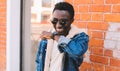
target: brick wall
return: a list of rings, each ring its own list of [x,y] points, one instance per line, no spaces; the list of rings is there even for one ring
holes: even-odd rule
[[[84,62],[80,68],[80,71],[120,71],[120,0],[64,0],[66,1],[72,4],[74,4],[73,5],[75,9],[75,20],[74,24],[78,26],[79,28],[83,28],[88,29],[88,35],[90,36],[89,47],[88,51],[86,52]]]
[[[75,20],[74,24],[78,26],[79,28],[83,28],[88,29],[88,33],[90,37],[89,48],[89,49],[85,55],[85,57],[84,62],[80,68],[81,71],[120,71],[120,35],[120,0],[65,0],[67,1],[74,5],[75,11]],[[6,0],[0,0],[0,71],[6,71]]]
[[[0,71],[5,71],[6,69],[6,0],[0,0]]]

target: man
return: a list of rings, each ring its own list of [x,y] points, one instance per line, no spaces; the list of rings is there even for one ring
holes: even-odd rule
[[[72,5],[66,2],[60,2],[56,4],[53,10],[52,15],[51,23],[52,23],[54,28],[51,32],[43,31],[40,36],[41,40],[38,51],[36,60],[37,66],[37,71],[79,71],[79,69],[78,69],[81,64],[83,60],[83,56],[86,51],[87,51],[88,47],[88,35],[87,35],[79,29],[71,24],[73,23],[74,19],[74,10]]]

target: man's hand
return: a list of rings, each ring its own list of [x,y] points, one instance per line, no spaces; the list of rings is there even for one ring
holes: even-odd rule
[[[52,32],[43,31],[40,36],[41,39],[53,39],[52,36],[53,35]],[[58,41],[58,40],[60,36],[61,35],[55,35],[54,38],[54,40]]]
[[[52,33],[51,32],[43,31],[40,36],[41,39],[51,39]]]

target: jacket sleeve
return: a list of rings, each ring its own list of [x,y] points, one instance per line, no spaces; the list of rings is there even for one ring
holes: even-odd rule
[[[47,40],[41,40],[39,44],[38,50],[36,58],[36,71],[43,71],[44,69],[44,64],[45,60],[46,50],[45,52],[47,45]]]
[[[68,38],[64,39],[66,38],[62,39],[64,38],[60,38],[58,44],[58,48],[60,52],[66,52],[70,57],[79,58],[80,56],[84,56],[82,55],[87,51],[88,47],[88,43],[89,39],[88,35],[87,35],[83,32],[81,33],[76,35],[71,39]],[[66,42],[65,40],[67,39],[69,41]]]

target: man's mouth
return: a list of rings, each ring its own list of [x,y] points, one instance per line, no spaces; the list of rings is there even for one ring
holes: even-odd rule
[[[62,32],[63,30],[63,28],[56,28],[57,33],[58,32]]]

